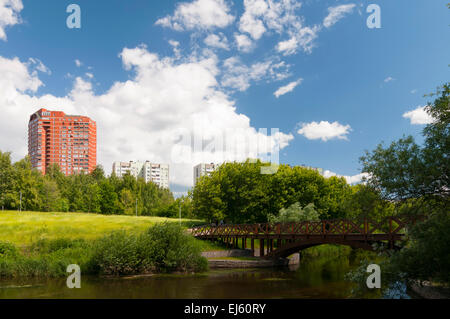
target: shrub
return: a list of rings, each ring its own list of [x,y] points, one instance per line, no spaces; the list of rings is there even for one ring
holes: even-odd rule
[[[149,229],[146,233],[139,235],[131,235],[124,232],[115,232],[96,241],[93,248],[93,254],[91,259],[87,266],[89,271],[106,275],[125,275],[138,273],[176,271],[203,271],[207,269],[207,260],[201,256],[200,249],[197,245],[195,239],[185,233],[182,227],[172,223],[165,223],[161,224],[157,224]]]
[[[4,242],[0,242],[0,259],[13,257],[17,256],[18,252],[17,248],[13,244]]]
[[[142,267],[142,258],[138,254],[138,238],[136,235],[128,234],[123,231],[116,231],[95,241],[93,248],[93,254],[88,264],[88,271],[108,275],[120,275],[136,273],[140,272]]]
[[[147,250],[146,255],[149,259],[150,263],[159,271],[175,270],[182,271],[203,271],[207,269],[207,260],[201,256],[201,250],[199,245],[194,238],[187,234],[181,226],[173,223],[157,224],[150,228],[147,233],[148,239],[151,244],[146,246]]]
[[[390,269],[393,274],[403,274],[406,278],[414,280],[432,280],[449,285],[450,283],[450,235],[449,231],[450,227],[450,215],[446,207],[440,212],[436,213],[423,223],[420,223],[411,229],[409,244],[400,251],[395,253],[391,258],[389,262]],[[398,279],[393,276],[394,279]]]
[[[67,276],[66,269],[69,264],[78,264],[84,274],[124,275],[153,272],[182,271],[203,271],[207,269],[207,260],[201,256],[200,247],[196,240],[185,232],[182,227],[172,223],[156,224],[144,233],[139,235],[127,233],[123,231],[117,231],[91,242],[80,239],[73,240],[63,238],[54,240],[42,239],[32,245],[26,255],[21,253],[14,245],[0,242],[0,277],[54,277]]]

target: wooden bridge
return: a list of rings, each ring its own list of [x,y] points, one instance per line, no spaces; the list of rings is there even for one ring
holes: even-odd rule
[[[388,249],[399,249],[398,243],[404,240],[405,233],[408,225],[414,224],[419,218],[401,216],[384,218],[380,223],[369,219],[364,219],[356,221],[348,220],[326,220],[314,222],[307,221],[303,222],[269,224],[271,223],[261,224],[222,225],[216,226],[208,225],[196,227],[191,230],[193,236],[199,239],[218,241],[225,243],[229,247],[246,249],[250,248],[255,256],[255,240],[259,242],[259,256],[267,258],[283,258],[307,248],[324,244],[339,244],[372,251],[374,243],[384,244]]]

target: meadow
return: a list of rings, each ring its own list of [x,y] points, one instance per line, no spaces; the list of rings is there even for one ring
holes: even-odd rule
[[[0,211],[0,242],[8,242],[16,245],[22,247],[28,246],[35,242],[45,239],[82,239],[91,240],[100,237],[113,231],[122,230],[128,233],[139,233],[146,230],[157,223],[170,222],[179,223],[179,219],[174,219],[158,217],[142,217],[118,215],[105,215],[81,213],[52,213],[34,212]],[[181,219],[182,226],[188,227],[195,225],[202,224],[202,221],[197,220]]]
[[[85,273],[93,274],[119,275],[173,271],[204,271],[207,267],[206,259],[200,256],[201,251],[225,249],[213,243],[195,239],[185,230],[189,227],[204,223],[198,220],[109,215],[78,213],[56,213],[0,211],[0,278],[15,277],[52,277],[65,276],[67,264],[79,264]]]

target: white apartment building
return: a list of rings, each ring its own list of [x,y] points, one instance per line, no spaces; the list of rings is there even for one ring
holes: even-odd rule
[[[213,163],[209,163],[211,164],[198,164],[198,165],[194,167],[194,187],[196,184],[198,179],[203,176],[210,176],[211,173],[217,169],[218,165]]]
[[[113,162],[113,171],[117,177],[122,177],[128,173],[136,178],[140,177],[144,179],[146,183],[150,182],[154,183],[161,188],[169,188],[169,164],[160,164],[152,163],[149,161],[144,162],[134,161],[128,162]]]

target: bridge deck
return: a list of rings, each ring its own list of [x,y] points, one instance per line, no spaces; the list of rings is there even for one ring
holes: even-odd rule
[[[246,248],[248,238],[251,242],[251,248],[254,252],[254,241],[259,240],[261,258],[266,253],[265,246],[267,247],[267,257],[279,257],[311,246],[329,243],[348,245],[365,249],[372,250],[372,243],[378,243],[387,242],[390,248],[396,247],[395,243],[404,240],[407,226],[416,222],[418,218],[400,216],[386,218],[379,222],[368,219],[354,221],[350,220],[328,220],[311,222],[281,223],[276,224],[230,225],[221,225],[217,226],[209,225],[195,227],[191,231],[196,238],[207,240],[219,240],[234,247],[238,247],[238,241],[242,240],[242,248]]]

